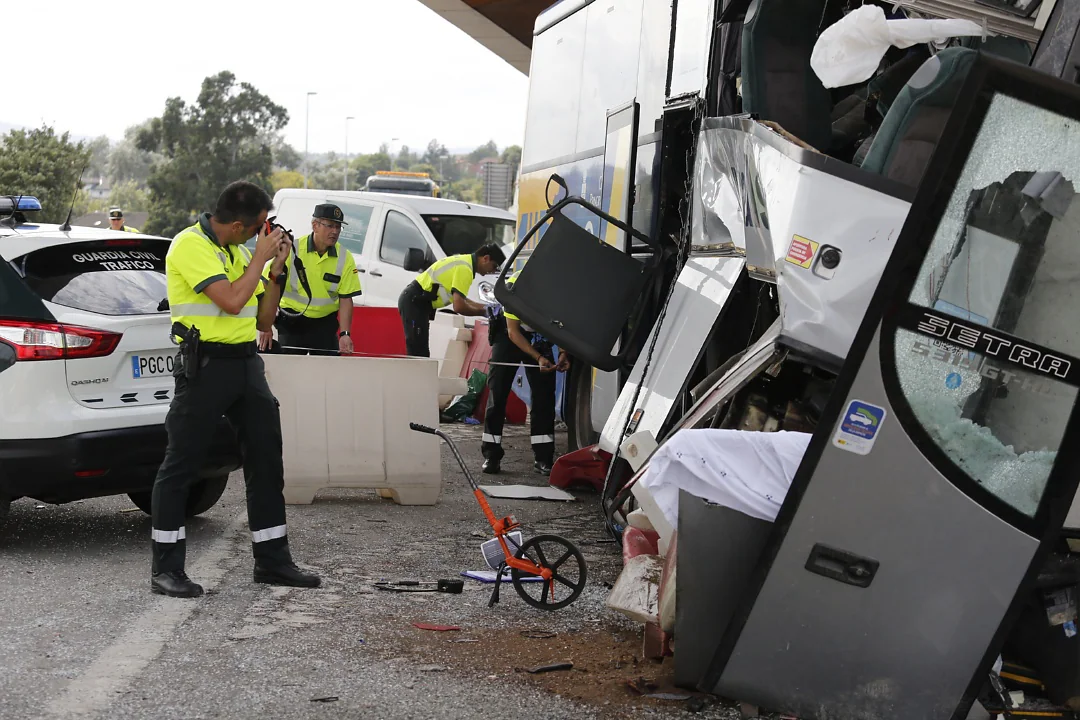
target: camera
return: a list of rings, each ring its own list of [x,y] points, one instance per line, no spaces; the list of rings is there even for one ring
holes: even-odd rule
[[[276,220],[276,216],[267,218],[265,223],[264,232],[268,235],[276,229],[280,229],[282,232],[286,240],[290,243],[294,242],[294,237],[291,231],[280,224],[275,222]]]

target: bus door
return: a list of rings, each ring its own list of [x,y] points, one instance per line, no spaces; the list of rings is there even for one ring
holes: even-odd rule
[[[701,685],[718,694],[808,718],[965,718],[1042,563],[1056,542],[1080,478],[1080,415],[1076,412],[1080,367],[1080,89],[1012,63],[980,57],[964,88],[806,455],[799,468],[761,559]]]

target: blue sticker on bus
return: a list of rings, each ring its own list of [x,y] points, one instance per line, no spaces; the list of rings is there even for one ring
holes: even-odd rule
[[[882,407],[857,399],[850,402],[845,413],[841,418],[833,439],[834,446],[852,452],[863,455],[869,453],[887,415],[886,410]]]
[[[948,374],[945,380],[945,384],[948,389],[958,389],[962,383],[962,376],[958,373],[954,372]]]

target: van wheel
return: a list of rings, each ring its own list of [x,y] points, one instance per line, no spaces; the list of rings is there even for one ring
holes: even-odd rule
[[[197,483],[190,489],[185,510],[186,517],[193,517],[201,514],[212,508],[220,499],[227,485],[228,475],[203,479]],[[149,490],[145,492],[128,493],[128,497],[140,510],[149,515],[152,507],[152,494]]]

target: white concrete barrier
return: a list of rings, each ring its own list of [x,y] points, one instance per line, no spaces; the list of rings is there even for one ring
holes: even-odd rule
[[[268,383],[280,403],[285,477],[285,499],[288,504],[310,504],[319,488],[371,488],[403,505],[431,505],[437,503],[442,483],[439,439],[409,430],[410,421],[437,427],[439,382],[436,360],[420,359],[263,355]]]
[[[438,375],[447,380],[439,394],[439,408],[444,409],[452,402],[455,396],[467,393],[467,385],[459,393],[453,390],[462,384],[457,382],[468,351],[468,347],[473,335],[472,330],[466,327],[464,316],[442,312],[437,312],[429,330],[429,348],[431,357],[440,358]]]

